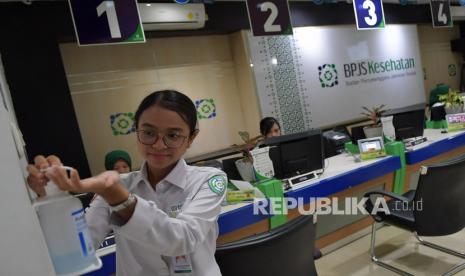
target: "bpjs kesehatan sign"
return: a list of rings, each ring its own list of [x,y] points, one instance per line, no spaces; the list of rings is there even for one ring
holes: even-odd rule
[[[360,118],[360,106],[377,106],[384,104],[390,108],[394,108],[417,104],[425,101],[424,82],[422,71],[422,63],[417,39],[411,39],[418,36],[416,26],[412,25],[390,25],[381,30],[365,32],[356,31],[352,26],[310,27],[294,28],[294,36],[279,36],[257,37],[250,35],[248,39],[251,51],[253,69],[263,115],[278,117],[296,132],[310,128],[337,124],[343,121]]]
[[[377,81],[381,82],[389,79],[400,78],[416,75],[415,59],[410,57],[405,58],[392,58],[380,61],[369,60],[365,61],[342,64],[341,68],[346,81],[342,83],[348,86],[357,85],[365,83],[369,83]],[[340,81],[338,66],[335,64],[325,64],[318,67],[319,71],[319,80],[322,88],[336,86],[334,85],[339,85]]]
[[[346,78],[357,76],[364,76],[372,74],[378,74],[386,72],[407,70],[415,67],[415,60],[412,58],[401,58],[399,59],[391,59],[384,61],[377,62],[375,61],[364,61],[357,63],[344,64],[344,73]]]

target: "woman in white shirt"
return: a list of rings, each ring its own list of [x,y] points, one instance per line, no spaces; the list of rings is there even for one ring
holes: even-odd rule
[[[117,275],[168,275],[217,276],[221,274],[214,257],[218,232],[217,220],[225,194],[227,181],[224,172],[213,168],[188,166],[182,158],[198,134],[196,109],[192,101],[182,93],[170,90],[153,92],[142,101],[135,115],[137,130],[138,148],[145,160],[140,170],[120,177],[116,171],[108,171],[91,178],[80,180],[77,170],[73,170],[69,177],[61,167],[61,161],[55,156],[36,156],[34,165],[28,165],[28,183],[39,195],[43,195],[44,186],[49,178],[62,189],[79,193],[93,192],[98,195],[89,208],[86,217],[93,239],[94,246],[98,247],[110,230],[114,230],[117,249]],[[45,173],[41,169],[49,168]]]

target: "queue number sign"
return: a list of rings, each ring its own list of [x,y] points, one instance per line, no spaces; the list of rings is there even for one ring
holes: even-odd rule
[[[69,0],[70,7],[77,38],[79,46],[90,45],[107,44],[138,43],[145,42],[145,38],[139,14],[137,0]]]
[[[452,16],[451,18],[450,1],[448,0],[431,0],[430,3],[432,17],[433,25],[434,28],[452,27],[453,25]]]
[[[293,34],[289,11],[288,0],[247,0],[247,7],[252,31],[254,36],[283,35],[291,35]]]
[[[362,30],[381,29],[385,27],[384,13],[383,9],[382,0],[353,0],[356,22],[358,30]]]

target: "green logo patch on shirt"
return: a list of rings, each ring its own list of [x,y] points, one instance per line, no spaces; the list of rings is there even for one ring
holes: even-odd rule
[[[214,176],[208,180],[208,184],[211,191],[221,196],[222,195],[223,195],[226,189],[226,180],[224,176]]]

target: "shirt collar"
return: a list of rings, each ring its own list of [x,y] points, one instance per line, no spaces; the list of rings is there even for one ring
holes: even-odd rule
[[[186,183],[187,167],[188,167],[184,159],[180,159],[177,163],[176,165],[171,171],[164,179],[159,182],[161,182],[165,181],[182,189],[185,189]],[[150,183],[148,179],[148,173],[147,162],[145,161],[142,165],[137,183],[143,180],[144,182],[150,185]]]
[[[184,159],[180,159],[176,165],[168,175],[166,176],[164,180],[182,189],[185,189],[186,184],[187,166],[186,161],[185,163]]]

